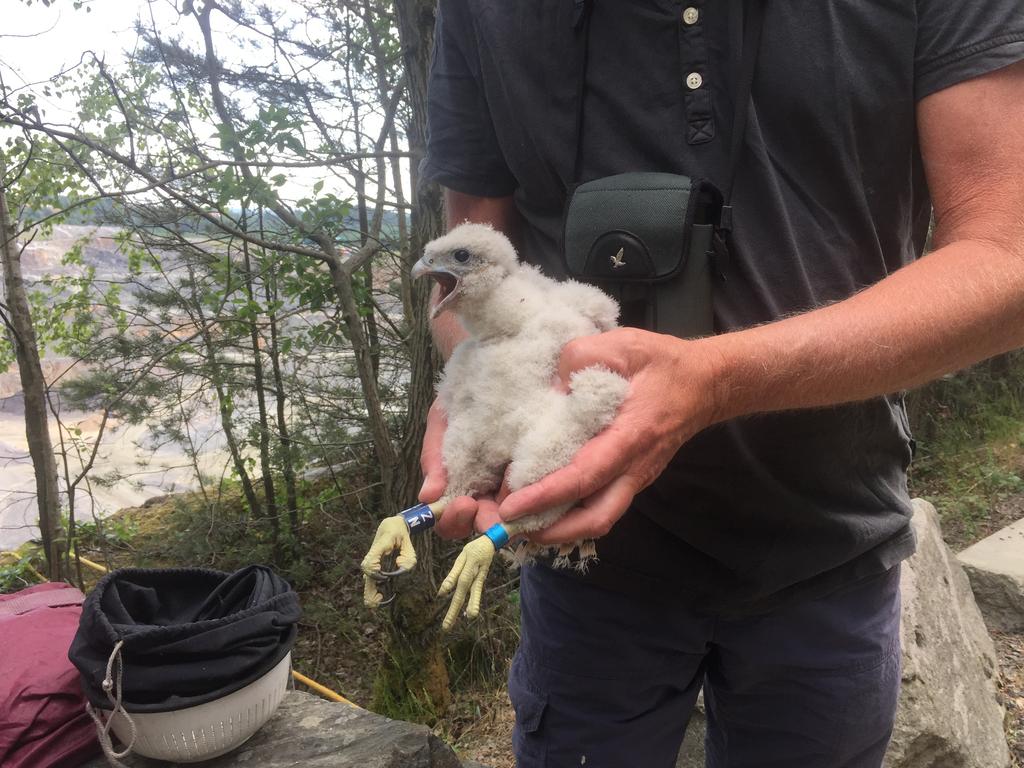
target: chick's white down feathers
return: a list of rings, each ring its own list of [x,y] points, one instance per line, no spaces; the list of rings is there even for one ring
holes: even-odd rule
[[[571,339],[609,330],[617,326],[618,306],[598,288],[571,281],[559,282],[545,276],[535,267],[519,263],[512,245],[505,236],[486,225],[465,223],[428,245],[424,258],[440,271],[449,266],[460,276],[446,307],[455,312],[471,337],[458,345],[446,366],[437,391],[449,421],[441,450],[449,481],[444,497],[492,493],[498,488],[507,465],[510,490],[517,490],[566,465],[582,445],[611,422],[629,387],[627,379],[601,366],[573,373],[568,394],[554,386],[561,349]],[[504,524],[511,535],[543,529],[565,514],[567,505]],[[579,544],[578,565],[593,556],[593,548],[580,542],[565,543],[555,564],[569,565],[568,554]],[[528,557],[538,553],[531,547],[520,553]]]

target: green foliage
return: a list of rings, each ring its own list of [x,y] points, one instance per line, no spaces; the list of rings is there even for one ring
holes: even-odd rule
[[[15,213],[22,211],[20,219],[15,222],[16,231],[24,234],[36,228],[38,236],[47,238],[56,224],[61,223],[71,211],[87,205],[88,191],[87,180],[81,170],[56,141],[42,137],[27,138],[23,135],[8,133],[0,147],[0,167],[7,168],[7,178],[1,181],[7,191],[9,208]],[[22,109],[34,108],[33,98],[20,94],[16,100]]]
[[[446,646],[448,668],[454,690],[476,687],[498,687],[504,682],[509,661],[518,645],[519,637],[519,602],[518,579],[509,579],[509,573],[503,569],[495,569],[499,572],[491,577],[489,588],[494,595],[494,601],[482,607],[482,615],[470,626],[461,627],[450,637]],[[506,582],[502,591],[502,581]]]
[[[347,220],[351,213],[351,206],[350,202],[339,197],[333,193],[324,193],[314,198],[301,198],[296,203],[303,225],[308,232],[326,232],[334,236],[339,236],[347,227]]]
[[[289,262],[280,265],[279,286],[282,294],[300,306],[306,307],[310,312],[320,312],[334,303],[335,296],[328,272],[320,266],[320,263],[307,256],[297,256]]]
[[[5,553],[0,560],[0,594],[16,592],[41,581],[39,573],[33,566],[33,561],[36,553],[29,551],[18,553]]]
[[[916,394],[912,402],[913,424],[918,447],[910,478],[913,492],[932,498],[943,517],[944,531],[955,546],[965,544],[981,531],[994,506],[1009,495],[1024,492],[1024,461],[1021,457],[1021,448],[1024,444],[1024,354],[1017,352],[997,364],[986,362],[972,369],[932,383]]]
[[[425,689],[416,689],[409,685],[409,678],[419,672],[420,657],[417,653],[401,657],[391,653],[388,664],[381,667],[374,681],[372,705],[373,711],[392,719],[431,725],[435,725],[443,714],[434,703]]]
[[[15,361],[15,351],[7,333],[0,333],[0,373],[6,372]]]
[[[91,549],[98,549],[102,550],[108,547],[123,548],[129,548],[132,541],[139,531],[138,523],[134,519],[119,516],[104,520],[92,520],[76,521],[75,528],[76,539],[78,543]],[[69,530],[69,521],[66,516],[63,521],[63,530]]]
[[[50,347],[59,354],[74,358],[88,358],[89,349],[101,332],[100,319],[95,310],[95,301],[110,308],[119,329],[126,329],[127,322],[119,303],[120,289],[118,285],[111,283],[103,294],[97,295],[95,266],[83,264],[82,249],[90,237],[86,236],[76,241],[63,257],[61,265],[79,269],[44,278],[39,287],[29,293],[30,307],[41,355]]]

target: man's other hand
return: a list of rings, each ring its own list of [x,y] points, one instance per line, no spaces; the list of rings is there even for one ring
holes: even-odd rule
[[[683,443],[715,420],[716,407],[714,361],[708,345],[635,329],[625,328],[573,340],[564,347],[559,364],[559,378],[566,387],[572,372],[600,363],[630,379],[630,390],[615,419],[603,432],[585,444],[567,466],[508,496],[499,506],[500,519],[508,521],[568,503],[574,504],[567,514],[545,530],[529,535],[530,540],[547,545],[598,538],[606,534],[628,508],[634,496],[656,479]]]

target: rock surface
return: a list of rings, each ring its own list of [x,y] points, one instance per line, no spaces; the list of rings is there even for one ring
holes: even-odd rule
[[[202,763],[203,768],[373,768],[464,768],[451,748],[431,733],[427,727],[394,720],[348,705],[329,702],[305,693],[292,691],[285,698],[273,718],[247,742],[227,755]],[[135,757],[123,761],[132,768],[166,768],[174,764]],[[101,757],[82,768],[106,768],[107,762]]]
[[[1004,768],[1011,763],[1003,729],[1003,711],[996,700],[996,659],[994,647],[973,597],[967,576],[942,539],[937,513],[931,504],[915,499],[913,524],[918,540],[918,552],[903,564],[901,581],[902,611],[901,636],[903,651],[902,689],[892,741],[885,761],[886,768]],[[703,768],[704,713],[699,710],[694,714],[676,768]]]
[[[903,565],[901,590],[903,601],[901,636],[903,647],[903,683],[893,738],[885,763],[892,768],[1002,768],[1011,764],[1003,727],[1003,711],[997,702],[995,678],[997,671],[995,651],[965,573],[942,539],[937,512],[931,504],[915,499],[913,524],[918,540],[917,553]]]
[[[704,768],[704,740],[706,732],[706,718],[703,700],[703,692],[700,693],[695,709],[688,724],[684,740],[677,759],[676,768]]]
[[[1024,519],[1020,519],[962,551],[958,557],[968,576],[978,605],[990,630],[1006,632],[1024,632]]]

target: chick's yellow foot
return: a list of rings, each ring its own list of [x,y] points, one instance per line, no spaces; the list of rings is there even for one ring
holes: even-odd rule
[[[403,516],[395,515],[381,521],[370,547],[361,564],[364,581],[364,604],[371,608],[379,607],[384,601],[384,596],[380,588],[382,581],[388,574],[384,572],[383,560],[397,552],[395,563],[399,573],[411,570],[416,565],[416,556],[410,534],[409,526]],[[389,574],[395,575],[396,571]]]
[[[446,632],[453,627],[464,604],[467,617],[474,618],[479,614],[484,585],[488,571],[496,550],[494,542],[486,536],[481,536],[466,544],[439,590],[438,597],[442,597],[454,591],[448,610],[441,626]]]
[[[385,601],[380,586],[390,578],[408,572],[416,566],[416,556],[410,535],[433,527],[436,518],[440,516],[446,503],[446,498],[428,504],[419,504],[384,520],[380,523],[370,548],[360,565],[364,575],[364,602],[368,607],[375,608],[390,602],[393,597]],[[394,556],[394,569],[385,569],[384,562]]]

